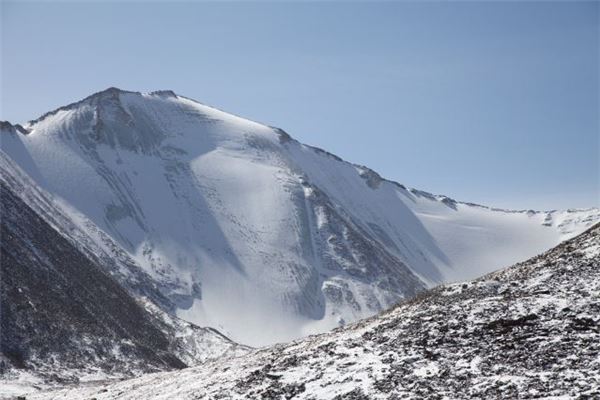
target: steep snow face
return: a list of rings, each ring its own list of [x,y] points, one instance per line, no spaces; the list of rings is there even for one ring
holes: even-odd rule
[[[598,295],[600,291],[600,224],[593,229],[533,259],[473,281],[440,286],[377,316],[331,332],[253,352],[236,360],[220,360],[181,371],[148,375],[128,381],[106,383],[37,394],[32,399],[70,399],[95,398],[99,400],[120,399],[246,399],[250,398],[289,399],[416,399],[433,398],[466,399],[542,398],[563,399],[599,398],[600,393],[600,343]]]
[[[142,373],[194,365],[212,358],[231,356],[245,352],[248,348],[236,344],[213,329],[198,327],[163,312],[175,308],[139,266],[109,237],[82,216],[75,219],[32,181],[4,152],[0,151],[0,198],[1,208],[0,273],[2,277],[0,295],[0,396],[21,394],[56,382],[79,381],[130,376]]]
[[[1,147],[46,189],[92,221],[127,250],[159,286],[161,292],[177,305],[177,314],[190,322],[211,326],[246,344],[263,345],[320,331],[373,314],[436,283],[474,277],[538,253],[579,232],[599,218],[597,209],[568,212],[509,212],[471,205],[407,188],[385,180],[367,168],[350,164],[324,151],[297,143],[283,131],[233,116],[167,91],[143,94],[110,89],[46,115],[20,129],[4,129]]]

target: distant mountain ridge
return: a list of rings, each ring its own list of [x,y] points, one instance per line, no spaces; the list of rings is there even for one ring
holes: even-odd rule
[[[472,278],[533,256],[586,229],[600,219],[599,209],[539,212],[492,209],[412,189],[383,178],[369,168],[348,163],[326,151],[301,144],[282,130],[236,117],[166,90],[144,94],[111,88],[46,114],[20,127],[2,123],[1,148],[40,185],[76,216],[83,215],[125,250],[168,301],[174,308],[165,310],[201,326],[211,326],[242,343],[262,345],[318,332],[373,314],[438,283]],[[265,334],[265,323],[273,327]]]

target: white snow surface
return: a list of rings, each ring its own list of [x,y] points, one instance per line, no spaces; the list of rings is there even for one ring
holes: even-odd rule
[[[599,209],[542,212],[497,210],[411,189],[381,178],[373,170],[347,162],[322,150],[299,143],[280,130],[240,118],[167,91],[144,94],[111,88],[48,114],[24,126],[30,133],[2,132],[2,147],[32,178],[74,212],[85,216],[122,246],[160,286],[163,293],[178,304],[177,316],[199,325],[214,327],[238,342],[258,346],[285,341],[321,331],[374,314],[423,289],[442,283],[473,278],[538,254],[579,233],[600,219]]]

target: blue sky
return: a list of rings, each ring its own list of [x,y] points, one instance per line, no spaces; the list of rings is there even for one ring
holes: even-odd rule
[[[543,209],[600,206],[599,27],[599,2],[500,3],[476,2],[457,3],[359,2],[268,3],[131,2],[127,3],[27,2],[2,2],[1,118],[20,123],[110,86],[139,91],[167,89],[242,116],[280,127],[302,142],[322,147],[350,161],[367,165],[386,177],[417,188],[451,196],[456,199],[503,207]]]

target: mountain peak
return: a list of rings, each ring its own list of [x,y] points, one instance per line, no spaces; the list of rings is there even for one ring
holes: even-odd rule
[[[151,92],[148,94],[151,95],[163,97],[171,97],[175,98],[178,97],[176,93],[173,91],[169,89],[165,90],[159,90]]]
[[[138,93],[140,92],[129,91],[125,90],[112,86],[105,89],[103,90],[95,93],[87,97],[99,96],[98,95],[106,94],[125,93]]]
[[[112,86],[100,91],[95,93],[89,96],[82,100],[83,101],[95,98],[114,97],[123,94],[131,94],[140,95],[147,94],[151,96],[170,97],[178,97],[176,93],[172,89],[167,89],[157,90],[145,93],[138,91],[133,91],[121,89],[117,87]]]
[[[73,109],[83,104],[87,103],[91,101],[97,101],[100,99],[118,99],[119,94],[127,93],[142,94],[138,92],[127,91],[114,87],[110,87],[106,89],[92,94],[88,96],[83,99],[55,109],[44,114],[36,119],[28,121],[27,125],[31,126],[42,121],[51,116],[55,115],[59,112]]]
[[[28,121],[28,125],[33,125],[61,111],[70,110],[87,103],[97,104],[108,101],[118,102],[121,95],[126,94],[142,96],[144,93],[137,91],[126,90],[111,86],[106,89],[96,92],[82,99],[64,106],[59,107],[42,115],[36,119]],[[173,91],[168,89],[166,90],[158,90],[147,93],[148,95],[166,98],[176,98],[179,96]]]
[[[8,121],[0,121],[0,131],[6,131],[14,133],[28,134],[30,132],[29,131],[19,124],[14,124],[14,125]]]
[[[136,91],[131,91],[125,90],[115,87],[110,87],[103,90],[92,94],[88,96],[79,102],[73,103],[75,104],[92,100],[99,99],[103,99],[110,98],[114,99],[118,97],[123,94],[131,94],[140,95],[143,93]]]

